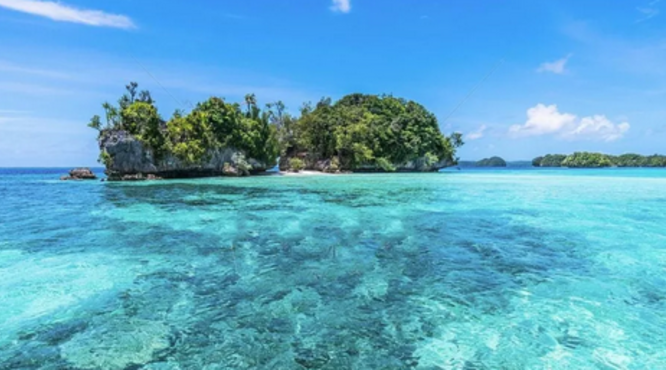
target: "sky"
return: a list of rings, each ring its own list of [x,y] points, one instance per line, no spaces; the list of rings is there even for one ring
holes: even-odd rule
[[[85,126],[94,114],[103,115],[102,102],[116,102],[129,81],[138,81],[140,89],[149,89],[165,119],[176,109],[189,110],[195,104],[213,95],[240,102],[246,93],[255,93],[260,104],[281,100],[295,113],[303,102],[329,97],[336,99],[350,93],[391,94],[418,102],[437,115],[443,133],[462,132],[466,143],[458,152],[463,161],[497,155],[509,160],[526,160],[548,153],[568,153],[584,150],[618,154],[630,152],[645,154],[666,153],[666,13],[666,0],[573,0],[475,0],[461,1],[417,0],[248,0],[202,1],[65,0],[54,2],[31,0],[0,0],[0,167],[95,166],[98,153],[95,131]]]

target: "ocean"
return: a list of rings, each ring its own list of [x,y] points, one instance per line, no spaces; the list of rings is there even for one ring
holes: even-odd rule
[[[120,183],[57,180],[67,169],[0,169],[0,369],[583,369],[666,369],[666,169],[468,169],[422,174],[366,174],[315,176],[269,176]]]

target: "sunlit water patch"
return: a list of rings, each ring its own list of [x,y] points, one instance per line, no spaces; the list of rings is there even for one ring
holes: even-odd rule
[[[666,364],[666,171],[651,170],[601,171],[483,171],[430,174],[360,175],[313,177],[263,177],[135,183],[58,182],[53,171],[0,170],[0,303],[0,369],[346,369],[658,369]]]

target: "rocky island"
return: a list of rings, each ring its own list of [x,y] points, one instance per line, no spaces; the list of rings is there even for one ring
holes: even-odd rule
[[[477,167],[506,167],[507,165],[506,161],[500,157],[496,156],[494,156],[489,158],[485,158],[476,162],[475,165]]]
[[[531,164],[536,167],[557,167],[580,168],[626,167],[666,167],[666,156],[657,154],[648,156],[630,153],[617,156],[602,153],[588,152],[576,152],[570,155],[554,154],[549,154],[545,156],[534,158]]]
[[[247,95],[244,104],[228,103],[216,96],[198,104],[189,114],[177,110],[168,121],[161,117],[149,92],[137,91],[138,85],[131,82],[116,106],[108,103],[103,103],[105,122],[97,115],[92,118],[88,126],[98,130],[99,160],[104,165],[109,180],[133,180],[219,176],[245,176],[263,172],[279,163],[280,169],[285,171],[312,170],[334,173],[350,172],[434,171],[456,164],[455,149],[463,144],[461,135],[457,132],[447,137],[440,132],[436,116],[417,103],[386,95],[350,94],[332,104],[330,97],[320,100],[314,107],[308,103],[304,104],[298,117],[288,114],[282,102],[270,103],[263,110],[259,107],[253,94]]]
[[[89,168],[85,167],[80,168],[76,168],[69,171],[69,175],[61,177],[61,180],[94,180],[98,178]]]

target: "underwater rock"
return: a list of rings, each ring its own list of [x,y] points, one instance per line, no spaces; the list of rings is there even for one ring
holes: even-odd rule
[[[76,168],[69,171],[69,175],[67,176],[63,176],[62,175],[61,180],[92,180],[97,179],[97,176],[89,169],[91,168]]]
[[[320,368],[326,365],[331,359],[330,355],[327,351],[318,348],[312,349],[306,348],[308,349],[303,349],[297,350],[295,356],[294,361],[300,365],[308,369],[315,369]]]
[[[78,320],[68,321],[55,324],[38,333],[35,339],[49,344],[50,345],[56,345],[64,342],[68,340],[76,334],[83,331],[87,328],[88,324],[85,320],[80,319]]]
[[[61,356],[74,366],[86,369],[91,368],[109,370],[123,369],[131,365],[141,365],[151,361],[155,352],[169,347],[170,343],[169,337],[170,331],[168,326],[160,322],[137,319],[132,319],[128,317],[106,318],[104,322],[92,327],[85,331],[74,335],[72,339],[60,346]]]

